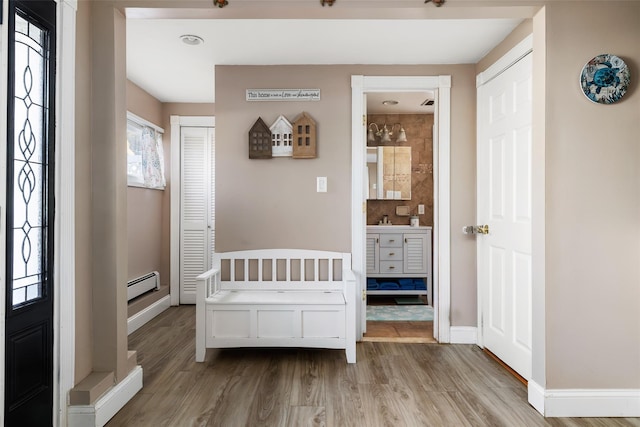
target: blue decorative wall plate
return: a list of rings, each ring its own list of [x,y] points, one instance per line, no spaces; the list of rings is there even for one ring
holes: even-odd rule
[[[625,94],[630,83],[630,72],[625,62],[620,58],[614,55],[608,54],[603,54],[595,57],[591,60],[583,67],[580,80],[582,90],[586,97],[594,102],[604,104],[610,104],[619,101]]]

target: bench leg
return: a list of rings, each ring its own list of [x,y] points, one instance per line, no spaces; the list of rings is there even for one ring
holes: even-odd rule
[[[204,362],[206,354],[206,348],[202,347],[203,348],[197,348],[196,350],[196,354],[195,361],[198,362]]]
[[[351,364],[356,363],[356,347],[355,342],[347,345],[346,352],[345,350],[347,362]]]

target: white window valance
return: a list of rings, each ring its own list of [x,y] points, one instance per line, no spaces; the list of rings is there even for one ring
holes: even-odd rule
[[[127,167],[128,185],[132,186],[164,190],[166,184],[164,170],[164,158],[162,140],[163,129],[139,117],[132,113],[127,112]]]

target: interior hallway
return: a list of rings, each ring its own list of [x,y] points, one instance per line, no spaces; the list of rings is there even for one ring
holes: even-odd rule
[[[528,404],[526,388],[475,345],[451,345],[362,342],[357,347],[358,364],[347,365],[343,350],[291,349],[240,349],[209,351],[205,363],[194,363],[195,306],[172,307],[129,336],[129,348],[138,351],[138,360],[144,370],[144,388],[106,425],[111,426],[298,426],[302,425],[343,426],[572,426],[640,426],[639,419],[545,419]]]

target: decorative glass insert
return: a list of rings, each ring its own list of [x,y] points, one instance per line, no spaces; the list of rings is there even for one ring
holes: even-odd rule
[[[14,68],[13,131],[13,141],[9,151],[8,184],[12,187],[9,191],[9,200],[12,204],[12,208],[8,215],[11,235],[8,239],[9,245],[7,249],[11,263],[10,268],[12,288],[11,301],[13,307],[23,305],[45,296],[45,284],[47,276],[48,238],[49,154],[49,98],[48,94],[49,48],[49,36],[47,31],[16,13],[15,18]]]

